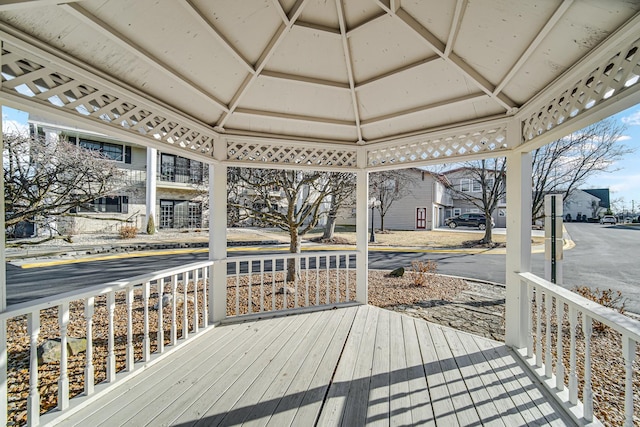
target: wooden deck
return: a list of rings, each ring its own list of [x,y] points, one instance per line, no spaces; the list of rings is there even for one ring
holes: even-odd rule
[[[64,420],[61,425],[92,426],[161,426],[267,425],[274,426],[297,425],[301,426],[416,425],[452,426],[507,425],[570,425],[503,344],[371,306],[358,306],[226,325],[211,329],[90,405]]]

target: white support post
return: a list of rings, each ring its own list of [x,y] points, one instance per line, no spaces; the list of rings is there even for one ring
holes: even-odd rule
[[[362,304],[368,304],[368,238],[367,234],[368,230],[367,226],[369,220],[368,216],[369,212],[368,205],[368,188],[369,184],[368,173],[365,168],[366,164],[366,151],[364,147],[360,147],[358,153],[358,166],[356,188],[356,242],[357,246],[356,273],[356,301]]]
[[[157,229],[156,218],[156,198],[157,176],[157,149],[151,148],[147,148],[147,156],[146,167],[147,171],[146,182],[146,212],[144,228],[146,230],[150,217],[154,217],[155,228]]]
[[[6,309],[6,261],[5,238],[1,238],[0,242],[0,312],[4,312]],[[4,173],[0,175],[0,229],[5,230],[5,207],[4,184]],[[1,126],[0,127],[0,153],[4,153],[4,138]],[[1,86],[1,78],[0,80],[0,88]],[[0,154],[1,158],[4,154]],[[2,107],[0,104],[0,111]]]
[[[514,152],[507,155],[507,244],[506,267],[506,303],[505,324],[506,328],[505,341],[508,346],[515,348],[525,348],[528,333],[527,329],[529,316],[531,316],[527,309],[527,287],[520,279],[517,273],[530,271],[531,253],[531,246],[532,160],[531,153]],[[520,121],[514,121],[508,128],[507,138],[512,139],[521,138]],[[513,146],[519,145],[513,142]]]
[[[227,166],[220,163],[209,164],[209,259],[215,262],[209,277],[209,323],[216,323],[226,318],[227,279],[226,270],[227,242],[226,228],[227,224]],[[226,142],[218,139],[215,153],[218,160],[226,155]]]

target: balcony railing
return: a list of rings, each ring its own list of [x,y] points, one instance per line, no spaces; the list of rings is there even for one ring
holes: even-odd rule
[[[162,165],[158,172],[158,179],[163,182],[172,182],[186,184],[200,185],[205,184],[208,180],[208,169],[201,167],[184,167],[186,168]]]
[[[15,425],[37,425],[51,422],[87,404],[93,397],[107,392],[110,386],[132,376],[142,368],[168,354],[209,326],[209,316],[212,306],[212,283],[208,280],[214,261],[206,261],[152,273],[12,306],[0,314],[0,417]],[[355,268],[356,252],[332,252],[311,253],[229,258],[218,262],[227,265],[227,317],[243,318],[258,313],[298,310],[320,309],[355,300]],[[38,345],[51,340],[59,340],[59,353],[51,363],[39,363]],[[297,269],[292,282],[286,282],[287,270],[293,267]],[[74,351],[79,339],[81,349]]]
[[[637,383],[634,389],[634,371],[633,365],[636,358],[637,346],[640,341],[640,322],[616,312],[537,276],[531,273],[521,273],[520,277],[526,282],[529,326],[529,334],[526,348],[520,350],[521,356],[532,366],[534,371],[541,381],[563,403],[568,406],[575,418],[582,419],[588,423],[594,420],[594,396],[599,396],[602,403],[607,403],[607,393],[611,393],[611,398],[617,394],[606,390],[605,382],[612,380],[606,377],[618,366],[624,371],[624,386],[621,391],[624,397],[624,427],[631,427],[634,423],[634,390],[637,394]],[[595,361],[600,367],[599,383],[595,384],[593,372],[595,354],[592,340],[594,332],[594,325],[601,331],[606,327],[619,334],[620,348],[607,348],[606,353]],[[617,360],[611,355],[621,355]],[[640,378],[635,378],[635,382],[640,382]]]

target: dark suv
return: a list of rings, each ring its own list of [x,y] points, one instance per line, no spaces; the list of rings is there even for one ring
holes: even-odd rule
[[[478,213],[466,213],[445,220],[445,224],[451,228],[455,228],[458,226],[465,226],[476,227],[483,231],[486,227],[486,218],[484,214]],[[493,218],[492,220],[492,226],[493,224]]]

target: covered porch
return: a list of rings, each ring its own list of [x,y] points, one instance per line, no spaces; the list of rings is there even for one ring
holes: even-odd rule
[[[25,417],[30,425],[89,417],[122,406],[122,391],[130,389],[151,401],[111,412],[125,422],[139,413],[164,411],[166,424],[239,420],[256,422],[300,415],[321,425],[373,422],[412,424],[454,420],[461,425],[549,423],[594,423],[591,351],[592,322],[600,321],[620,333],[620,362],[624,371],[624,423],[634,425],[634,366],[640,334],[639,323],[598,306],[530,273],[532,150],[640,102],[640,5],[626,1],[591,2],[570,0],[542,2],[353,0],[328,2],[311,0],[227,1],[12,0],[0,5],[0,38],[2,45],[0,103],[209,164],[210,261],[88,288],[81,292],[6,308],[4,269],[0,269],[0,345],[0,400],[0,420],[12,410],[6,370],[12,355],[6,329],[15,324],[30,373]],[[491,342],[368,307],[368,180],[370,172],[491,158],[507,158],[506,344]],[[305,267],[307,274],[276,299],[274,285],[278,262],[267,258],[239,259],[227,255],[227,169],[231,167],[345,171],[356,175],[357,248],[353,253],[291,255],[282,259]],[[42,340],[41,325],[53,318],[58,327],[48,334],[61,340],[56,411],[42,415],[36,346]],[[81,396],[71,397],[66,344],[69,333],[83,333],[87,340]],[[92,352],[99,340],[107,358],[102,377],[95,376]],[[160,301],[166,292],[172,295],[173,306],[151,313],[153,297]],[[175,306],[180,294],[185,308],[193,300],[191,311]],[[263,320],[269,310],[285,317]],[[154,349],[150,327],[158,324]],[[187,387],[200,374],[212,376]],[[117,329],[115,319],[125,319],[126,326]],[[304,351],[324,341],[318,352]],[[178,386],[184,393],[170,394]]]

